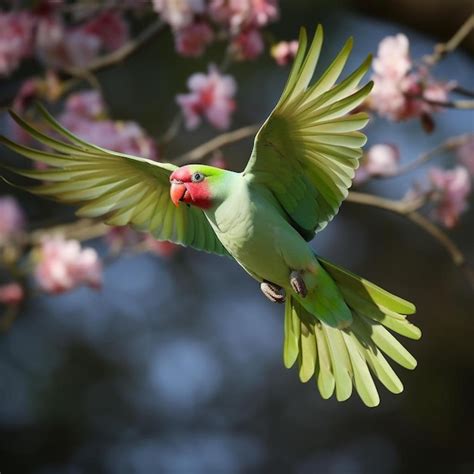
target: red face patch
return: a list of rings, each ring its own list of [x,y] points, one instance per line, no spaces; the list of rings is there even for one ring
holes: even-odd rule
[[[187,182],[191,182],[192,174],[192,173],[188,166],[184,166],[175,170],[171,175],[170,177],[170,181],[180,181],[184,183]]]
[[[196,184],[192,182],[188,183],[184,183],[187,189],[187,192],[184,197],[184,201],[188,203],[204,209],[211,207],[212,203],[208,183],[204,180]]]
[[[174,171],[170,177],[171,186],[170,191],[170,195],[172,200],[175,205],[179,205],[180,202],[184,202],[188,204],[194,205],[203,209],[207,209],[212,205],[209,186],[205,179],[199,182],[192,182],[193,174],[189,167],[185,166]]]

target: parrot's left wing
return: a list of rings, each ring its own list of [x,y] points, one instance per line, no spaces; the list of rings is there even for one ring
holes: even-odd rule
[[[11,114],[18,124],[35,139],[55,151],[41,151],[18,144],[0,135],[0,143],[24,156],[49,167],[45,169],[24,169],[8,168],[17,174],[44,182],[39,185],[25,188],[33,193],[58,200],[65,203],[80,205],[78,215],[85,217],[102,217],[107,224],[118,226],[131,225],[139,230],[147,231],[160,240],[166,240],[205,251],[222,255],[228,255],[200,208],[184,206],[174,206],[169,195],[170,186],[169,177],[177,167],[168,163],[157,162],[111,151],[86,142],[62,127],[41,105],[39,111],[55,132],[69,140],[64,142],[38,131],[13,112]]]
[[[358,90],[358,84],[370,66],[370,57],[358,68],[339,84],[335,84],[346,62],[352,47],[352,39],[348,40],[333,62],[315,83],[309,87],[321,49],[323,37],[322,27],[318,26],[312,43],[307,52],[307,37],[304,28],[300,33],[298,51],[286,85],[277,105],[256,136],[252,155],[243,174],[253,183],[266,186],[276,198],[288,216],[289,220],[306,240],[311,240],[316,232],[324,228],[337,212],[342,202],[346,197],[362,153],[361,148],[366,143],[366,136],[359,132],[368,122],[367,113],[347,114],[362,103],[372,88],[371,82]]]

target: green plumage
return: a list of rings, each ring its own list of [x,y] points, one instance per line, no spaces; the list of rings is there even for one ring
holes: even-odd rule
[[[176,208],[169,199],[169,176],[178,167],[168,163],[160,163],[107,150],[85,142],[60,126],[43,107],[39,106],[41,115],[57,133],[67,139],[69,143],[54,139],[37,130],[11,111],[14,120],[40,143],[54,150],[49,153],[17,144],[5,137],[0,137],[0,143],[30,159],[51,166],[47,170],[13,169],[17,174],[34,179],[44,181],[42,185],[26,188],[27,190],[43,196],[56,199],[66,203],[79,205],[78,215],[85,217],[102,217],[106,223],[119,226],[129,224],[140,230],[150,231],[157,239],[168,240],[198,249],[223,255],[229,254],[216,237],[200,209],[183,206]]]
[[[310,85],[323,42],[322,28],[318,27],[309,49],[305,31],[301,30],[297,55],[282,95],[275,108],[256,136],[252,155],[244,172],[236,173],[202,165],[187,166],[190,173],[200,172],[210,194],[210,205],[202,209],[186,205],[173,206],[169,196],[171,175],[177,168],[171,164],[160,163],[109,151],[83,141],[60,126],[44,109],[40,109],[45,120],[65,141],[52,138],[37,130],[14,114],[13,118],[38,141],[53,151],[41,151],[16,144],[6,138],[0,138],[2,143],[28,158],[49,165],[45,170],[14,170],[19,174],[43,183],[27,190],[40,195],[79,205],[78,215],[102,218],[111,225],[128,225],[151,232],[157,238],[232,257],[256,280],[270,282],[283,288],[286,293],[283,360],[288,369],[298,361],[300,381],[314,380],[323,398],[330,398],[334,393],[339,402],[349,398],[354,388],[367,406],[377,406],[379,398],[373,379],[374,375],[390,392],[399,393],[404,388],[384,355],[406,368],[413,369],[417,362],[389,331],[414,339],[421,337],[420,330],[405,318],[416,311],[412,304],[314,254],[307,242],[335,216],[351,185],[366,139],[360,131],[369,120],[365,113],[347,114],[363,103],[373,84],[357,86],[370,66],[370,58],[338,84],[338,79],[351,51],[352,40],[348,41],[328,68]],[[307,296],[296,293],[290,283],[290,275],[294,270],[300,273],[307,289]]]

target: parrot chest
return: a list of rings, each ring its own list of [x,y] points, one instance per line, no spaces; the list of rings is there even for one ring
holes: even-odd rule
[[[266,280],[284,286],[288,285],[289,277],[289,267],[283,256],[282,247],[296,244],[290,240],[294,239],[299,243],[307,244],[299,235],[295,237],[296,232],[269,203],[266,199],[257,192],[246,190],[229,198],[214,211],[208,218],[218,237],[227,250],[248,273],[258,280]]]

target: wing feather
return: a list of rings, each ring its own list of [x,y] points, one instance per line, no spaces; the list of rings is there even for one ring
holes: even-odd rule
[[[86,142],[73,134],[59,124],[43,107],[39,106],[40,114],[56,134],[65,138],[67,142],[53,138],[38,130],[13,112],[12,117],[21,127],[40,143],[49,147],[52,151],[43,151],[17,144],[5,137],[0,136],[0,143],[31,160],[45,164],[49,167],[43,170],[7,168],[22,176],[42,182],[38,185],[25,188],[36,194],[79,206],[78,215],[93,218],[102,217],[107,224],[119,226],[131,225],[140,230],[150,231],[158,240],[169,240],[176,243],[223,255],[228,255],[212,229],[204,214],[200,209],[183,206],[175,207],[169,197],[169,176],[177,167],[171,164],[162,163],[111,151]]]
[[[367,58],[358,68],[338,84],[336,84],[352,49],[352,39],[348,40],[332,63],[314,84],[310,84],[321,50],[323,38],[322,28],[318,26],[312,43],[308,49],[306,31],[301,30],[299,48],[285,88],[279,101],[269,117],[256,136],[252,155],[243,175],[252,183],[266,186],[271,191],[287,214],[292,223],[308,241],[335,216],[351,185],[366,138],[360,131],[368,123],[368,115],[362,112],[347,115],[363,102],[372,88],[372,82],[358,89],[358,84],[369,68],[371,57]]]

